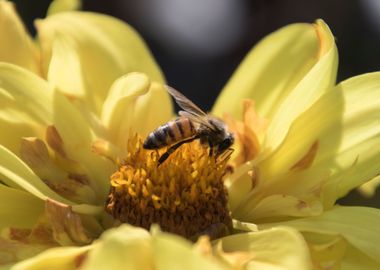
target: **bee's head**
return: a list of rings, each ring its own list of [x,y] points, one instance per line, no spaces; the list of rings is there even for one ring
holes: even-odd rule
[[[227,135],[223,140],[218,146],[218,152],[219,154],[222,153],[230,147],[234,142],[234,138],[233,134],[229,133],[227,133]]]

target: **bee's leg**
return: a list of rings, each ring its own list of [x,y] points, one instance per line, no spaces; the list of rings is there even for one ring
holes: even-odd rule
[[[212,156],[214,151],[214,145],[213,144],[209,139],[208,144],[210,149],[209,150],[209,157],[211,157]]]
[[[158,161],[158,165],[156,166],[160,166],[170,155],[171,154],[182,145],[182,144],[187,143],[194,141],[194,140],[199,138],[199,136],[195,136],[190,138],[179,142],[170,147],[159,159]]]
[[[221,162],[222,162],[230,157],[234,151],[234,149],[232,148],[228,148],[227,150],[221,153],[218,153],[217,155],[218,163]]]
[[[213,146],[210,146],[209,152],[209,156],[210,158],[213,154]]]

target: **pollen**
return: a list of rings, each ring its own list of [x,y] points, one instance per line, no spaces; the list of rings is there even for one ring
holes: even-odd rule
[[[162,230],[180,235],[190,239],[205,234],[215,238],[215,231],[222,232],[217,237],[227,234],[232,227],[232,221],[227,206],[227,200],[228,194],[223,182],[223,177],[226,172],[228,158],[209,156],[208,146],[202,145],[197,141],[183,145],[168,157],[169,158],[158,167],[158,159],[167,149],[153,150],[143,149],[141,138],[136,136],[128,141],[128,154],[124,159],[118,162],[118,170],[110,178],[111,187],[105,210],[120,222],[149,229],[152,224],[159,224]]]

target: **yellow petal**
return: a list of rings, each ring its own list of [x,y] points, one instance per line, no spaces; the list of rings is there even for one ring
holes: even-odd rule
[[[251,204],[247,204],[246,209],[238,209],[238,213],[235,214],[238,219],[242,216],[241,220],[248,221],[253,221],[257,222],[262,219],[277,217],[292,217],[313,216],[322,213],[323,209],[322,204],[316,200],[309,202],[290,195],[280,194],[276,194],[265,197],[257,203],[257,204],[250,208]]]
[[[303,171],[290,171],[277,177],[269,178],[262,177],[260,172],[257,168],[252,175],[238,177],[235,172],[230,178],[239,177],[234,179],[233,186],[227,186],[229,194],[230,205],[234,206],[231,210],[233,217],[241,221],[258,223],[261,222],[267,222],[282,219],[285,217],[319,215],[323,210],[321,191],[328,178],[329,174],[325,170],[311,169]],[[233,187],[239,186],[239,184],[243,187],[240,190]],[[238,168],[237,172],[245,167],[247,164]],[[251,187],[247,187],[246,184],[251,184]]]
[[[52,49],[52,55],[50,61],[49,68],[47,76],[47,80],[60,87],[64,84],[65,88],[59,89],[73,99],[76,98],[91,98],[85,96],[90,93],[86,93],[86,79],[84,76],[84,71],[81,65],[80,52],[76,49],[74,41],[68,37],[58,33],[53,40]],[[63,70],[62,66],[66,67]]]
[[[315,160],[321,156],[321,148],[330,147],[333,149],[338,145],[342,131],[340,123],[344,108],[343,92],[339,89],[335,88],[324,95],[312,106],[298,117],[292,124],[286,137],[280,146],[269,156],[265,160],[259,164],[260,171],[262,178],[267,179],[277,175],[283,174],[293,169],[299,162],[304,157],[309,153],[313,145],[317,144]],[[312,165],[317,161],[312,160]]]
[[[380,263],[380,248],[378,244],[380,240],[380,209],[361,207],[341,207],[337,206],[319,216],[278,223],[280,224],[293,227],[300,231],[310,232],[314,232],[322,234],[335,235],[340,235],[346,239],[351,245],[359,250],[378,263]],[[274,226],[274,224],[264,224],[260,227],[265,228]]]
[[[52,15],[56,13],[68,11],[78,10],[80,9],[82,4],[81,1],[82,0],[53,0],[49,6],[47,13],[48,16]]]
[[[380,263],[370,258],[365,254],[359,250],[351,246],[348,246],[345,256],[343,259],[341,267],[342,270],[355,270],[359,269],[364,270],[376,270],[380,269]]]
[[[61,195],[72,201],[80,203],[95,202],[95,195],[93,190],[86,183],[85,176],[76,174],[69,173],[55,163],[54,158],[49,155],[49,151],[46,144],[42,140],[31,137],[23,138],[22,141],[20,151],[20,157],[45,183],[47,185],[56,192]]]
[[[134,108],[138,97],[147,93],[150,81],[146,75],[138,73],[131,73],[115,81],[110,90],[106,100],[105,100],[101,116],[101,121],[106,128],[111,142],[112,142],[121,149],[126,149],[127,139],[134,134],[130,134],[130,129],[136,124],[133,120]]]
[[[380,185],[380,176],[378,176],[361,185],[358,190],[363,196],[368,197],[373,197],[375,194],[377,189]]]
[[[352,189],[370,180],[380,173],[380,155],[377,147],[380,142],[380,110],[377,103],[380,93],[380,73],[371,73],[352,78],[340,84],[317,101],[313,106],[294,121],[283,143],[273,154],[260,164],[260,171],[263,178],[269,178],[273,175],[284,173],[292,169],[317,141],[318,148],[314,159],[310,165],[315,168],[323,168],[331,170],[331,175],[324,189],[324,207],[331,207],[337,199],[343,196]]]
[[[13,188],[22,189],[42,200],[52,199],[65,204],[72,205],[75,212],[92,215],[97,214],[103,209],[102,206],[98,207],[93,205],[83,204],[77,204],[63,197],[52,190],[20,159],[12,152],[0,145],[0,178],[3,183]]]
[[[1,181],[11,187],[20,189],[21,188],[39,198],[43,200],[50,198],[65,203],[72,204],[71,202],[65,199],[53,191],[21,160],[15,155],[7,149],[0,145],[0,173]]]
[[[12,269],[11,266],[18,262],[32,257],[51,247],[51,244],[37,243],[31,243],[22,239],[21,241],[17,241],[20,239],[8,239],[1,236],[0,239],[0,269]],[[16,235],[17,238],[17,230],[12,230],[11,234]],[[18,232],[22,235],[24,233],[21,228]],[[2,268],[3,265],[6,268]],[[4,231],[1,233],[4,234]]]
[[[56,154],[73,162],[78,162],[83,168],[85,174],[88,175],[89,184],[99,197],[98,199],[103,202],[108,192],[108,176],[113,172],[113,164],[103,159],[91,151],[92,142],[95,137],[89,123],[85,119],[77,108],[72,104],[60,93],[54,90],[49,84],[33,74],[25,70],[13,65],[5,63],[0,63],[0,86],[2,97],[0,111],[0,125],[3,129],[3,133],[0,139],[0,143],[7,146],[17,154],[20,149],[21,137],[30,137],[45,138]],[[18,128],[20,124],[22,128]]]
[[[268,230],[265,230],[257,232],[245,233],[228,236],[219,240],[221,243],[222,250],[228,254],[221,253],[221,258],[228,257],[225,255],[236,253],[244,253],[251,256],[244,269],[255,270],[270,270],[274,269],[283,270],[287,269],[291,270],[296,269],[312,269],[309,252],[306,244],[301,234],[299,234],[296,230],[285,227],[279,227]]]
[[[84,247],[64,247],[52,248],[36,256],[24,261],[17,264],[13,266],[10,270],[44,270],[48,269],[67,270],[73,270],[78,269],[82,262],[85,257],[86,252],[93,246],[86,246]]]
[[[101,236],[100,240],[93,250],[90,251],[83,265],[83,270],[111,269],[115,270],[122,269],[152,269],[152,251],[149,242],[149,233],[145,230],[140,228],[136,228],[126,225],[124,225],[116,229],[112,229],[107,231]]]
[[[244,164],[237,168],[235,172],[231,175],[227,175],[225,182],[226,188],[228,189],[229,199],[228,201],[229,205],[229,209],[233,212],[239,210],[239,206],[246,197],[252,190],[255,187],[256,183],[255,181],[257,176],[253,167],[253,163],[249,162]]]
[[[86,244],[90,243],[92,239],[88,236],[81,221],[81,217],[77,214],[73,212],[71,207],[67,205],[50,200],[46,200],[46,215],[51,227],[52,232],[54,239],[58,243],[63,246],[70,245],[75,245]]]
[[[0,228],[9,227],[25,228],[29,228],[33,226],[37,221],[38,217],[43,213],[44,209],[44,205],[43,201],[26,192],[5,186],[5,185],[0,184]]]
[[[347,80],[339,84],[336,88],[343,93],[345,108],[340,123],[332,127],[323,134],[324,146],[322,145],[320,152],[315,161],[315,166],[328,166],[332,167],[333,175],[327,187],[325,202],[326,206],[331,207],[336,199],[344,196],[351,190],[372,179],[376,176],[380,174],[380,154],[379,150],[380,140],[380,107],[378,101],[380,97],[380,73],[371,73],[358,76]]]
[[[12,63],[27,69],[38,74],[40,73],[39,60],[39,55],[36,47],[26,30],[22,22],[17,14],[13,3],[8,1],[0,0],[0,32],[2,37],[0,44],[0,61]]]
[[[305,233],[304,231],[303,235],[305,239],[308,244],[314,266],[315,269],[324,269],[339,270],[343,259],[347,251],[348,245],[347,241],[342,237],[338,235],[327,235],[315,233]]]
[[[166,90],[161,85],[154,83],[151,84],[147,76],[140,73],[130,73],[117,80],[112,86],[103,107],[101,118],[102,122],[107,129],[111,141],[123,152],[123,149],[126,149],[127,139],[134,135],[136,132],[143,136],[169,120],[171,116],[171,102]]]
[[[177,236],[164,233],[160,233],[153,236],[153,243],[152,243],[154,255],[154,261],[155,269],[160,270],[175,270],[179,269],[190,270],[202,269],[219,270],[226,269],[226,268],[210,260],[193,250],[190,243],[183,238]]]
[[[251,51],[223,90],[212,111],[220,116],[227,111],[237,118],[241,118],[241,99],[248,98],[255,100],[258,113],[261,117],[272,120],[268,130],[266,146],[274,148],[282,141],[292,121],[302,112],[306,109],[324,92],[335,83],[337,64],[337,52],[333,37],[327,25],[319,19],[315,24],[294,24],[279,30],[266,38]]]
[[[151,235],[144,229],[133,227],[129,225],[123,225],[118,228],[110,230],[104,233],[97,244],[89,253],[81,269],[87,270],[108,269],[120,270],[125,269],[163,269],[167,270],[174,269],[225,269],[218,265],[192,249],[191,243],[180,237],[160,232],[156,232]]]
[[[331,176],[324,189],[324,207],[331,207],[337,199],[343,196],[352,189],[370,180],[380,173],[379,165],[380,157],[377,147],[380,142],[380,110],[377,103],[380,93],[380,73],[373,73],[359,76],[343,82],[319,99],[313,106],[294,121],[284,141],[273,154],[260,164],[260,171],[263,178],[269,178],[274,175],[284,173],[292,169],[317,141],[318,148],[314,159],[310,165],[315,168],[323,168],[331,170]]]
[[[64,78],[60,78],[62,73],[56,68],[64,66],[69,61],[73,60],[73,56],[79,57],[73,61],[80,66],[73,70],[71,74],[78,81],[85,82],[86,103],[91,108],[99,115],[108,90],[113,82],[119,77],[129,72],[136,71],[146,73],[153,81],[164,82],[161,72],[144,43],[135,31],[127,25],[116,19],[108,16],[93,13],[75,12],[65,12],[50,16],[46,19],[37,22],[38,36],[41,44],[43,55],[43,62],[44,74],[49,74],[49,79],[52,79],[57,84],[58,88],[66,92],[70,92],[70,84],[65,83]],[[65,46],[65,50],[56,55],[56,51],[53,47],[55,43],[55,36],[64,36],[65,40],[72,42],[72,46]],[[79,68],[82,72],[80,81],[76,71]],[[49,67],[50,58],[54,59],[55,64]],[[62,76],[68,76],[69,72],[65,72]],[[48,70],[52,67],[52,71]]]
[[[303,235],[308,244],[315,269],[348,270],[354,270],[358,269],[371,270],[379,269],[380,264],[375,261],[359,250],[348,243],[342,236],[338,235],[323,234],[317,233],[303,232]]]
[[[159,126],[167,122],[173,118],[173,106],[171,100],[167,91],[164,85],[158,83],[152,82],[147,93],[138,98],[134,109],[133,120],[133,125],[131,130],[138,133],[143,137],[147,136],[147,135]]]

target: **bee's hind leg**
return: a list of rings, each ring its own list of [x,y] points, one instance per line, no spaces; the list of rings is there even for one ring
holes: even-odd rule
[[[170,147],[164,154],[160,156],[157,166],[160,166],[170,155],[171,154],[182,145],[182,144],[191,142],[198,138],[199,138],[199,136],[195,136],[190,138],[179,142]]]

